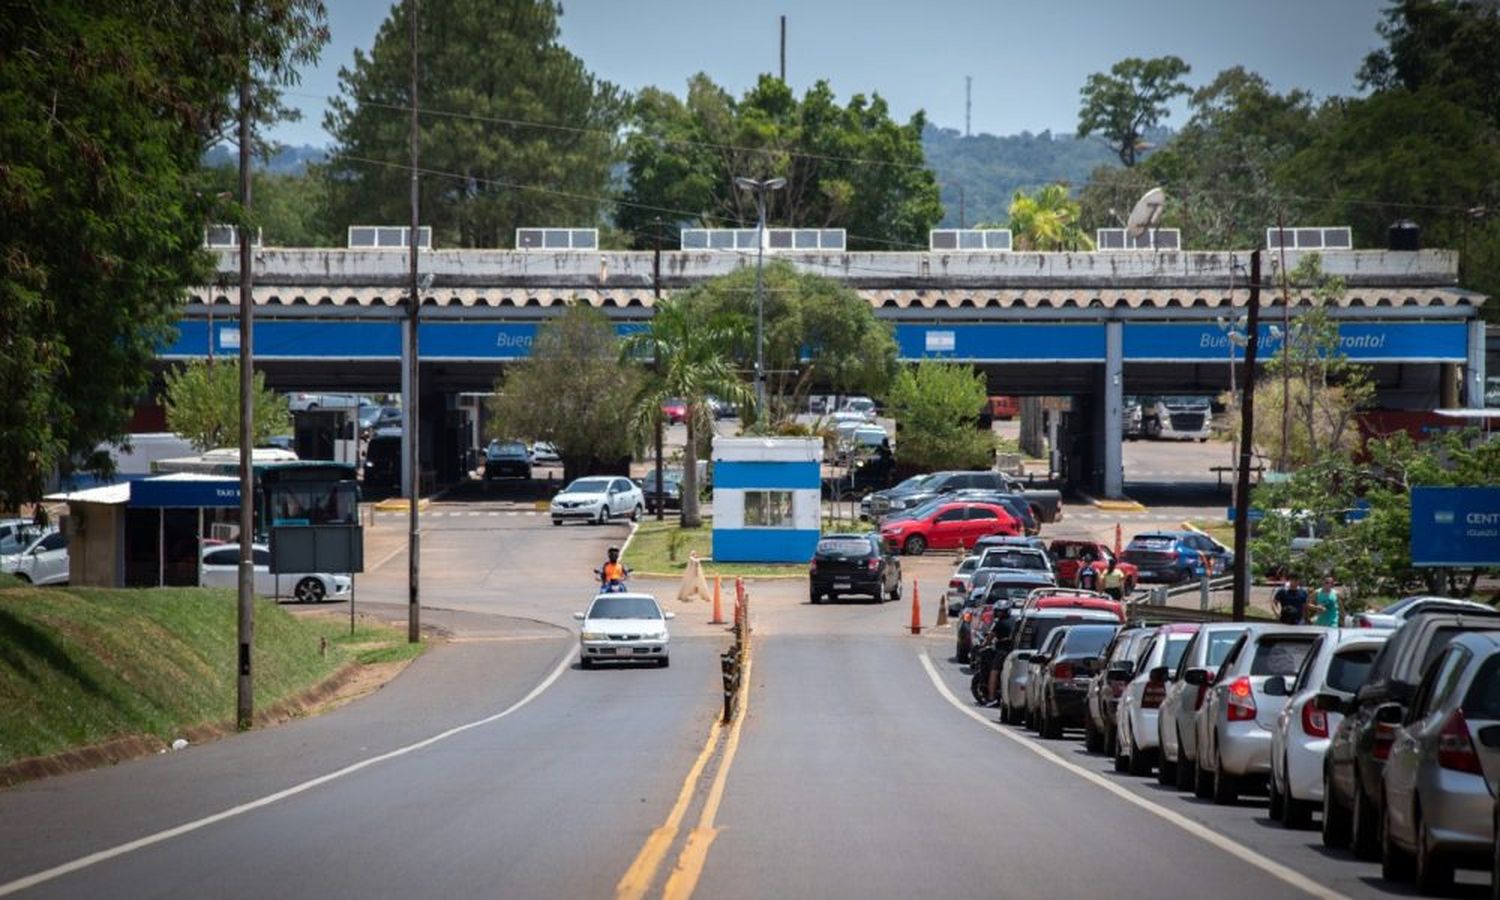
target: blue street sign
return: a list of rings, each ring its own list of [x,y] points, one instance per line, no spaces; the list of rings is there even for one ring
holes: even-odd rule
[[[1465,567],[1500,566],[1500,487],[1414,487],[1411,492],[1411,555],[1414,566],[1448,566]]]
[[[1249,521],[1254,522],[1263,520],[1265,514],[1263,510],[1251,507],[1248,511],[1247,517]],[[1236,507],[1231,506],[1227,508],[1226,518],[1229,522],[1233,522],[1237,519],[1236,511]]]

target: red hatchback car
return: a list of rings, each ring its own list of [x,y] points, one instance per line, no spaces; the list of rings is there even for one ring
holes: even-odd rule
[[[685,420],[687,413],[686,405],[684,401],[679,399],[669,399],[662,403],[661,411],[669,424],[679,424]]]
[[[956,549],[961,545],[971,548],[980,538],[992,535],[1022,535],[1024,527],[1003,506],[989,503],[955,501],[939,505],[922,517],[889,519],[881,526],[881,536],[888,546],[900,552],[917,555],[928,549]]]

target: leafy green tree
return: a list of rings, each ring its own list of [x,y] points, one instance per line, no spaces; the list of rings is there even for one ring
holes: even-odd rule
[[[237,360],[193,360],[181,368],[166,372],[164,402],[168,427],[201,451],[239,447],[239,421],[240,409],[239,364]],[[292,421],[286,397],[266,388],[264,372],[256,372],[253,377],[253,408],[252,439],[254,446],[262,446],[272,437],[286,434],[291,430]]]
[[[935,180],[924,161],[922,139],[925,118],[919,111],[904,126],[894,121],[882,97],[857,94],[840,107],[829,84],[819,81],[798,100],[782,81],[766,75],[738,101],[701,73],[690,80],[684,99],[656,88],[643,89],[633,104],[626,149],[627,187],[615,220],[621,229],[635,235],[636,246],[650,246],[657,216],[666,217],[672,226],[753,227],[757,219],[755,196],[734,188],[735,177],[786,177],[787,186],[767,196],[768,225],[847,228],[850,248],[889,249],[893,246],[926,246],[928,230],[943,216]]]
[[[279,173],[257,170],[252,175],[253,216],[251,226],[259,229],[266,246],[289,247],[341,247],[345,245],[347,225],[331,223],[326,219],[327,183],[321,176],[311,172]],[[232,193],[238,189],[238,170],[231,166],[216,166],[205,169],[202,175],[206,191]]]
[[[420,65],[419,106],[425,110],[420,125],[420,164],[427,172],[421,194],[421,220],[434,226],[435,241],[467,247],[510,247],[516,226],[591,226],[597,221],[609,184],[623,102],[617,87],[594,77],[579,59],[558,43],[561,6],[552,0],[426,0],[420,7],[417,42]],[[399,2],[381,27],[369,55],[357,50],[351,66],[340,69],[341,96],[332,100],[324,123],[337,144],[331,160],[321,168],[330,191],[328,220],[344,224],[399,224],[409,221],[409,2]]]
[[[768,406],[765,412],[746,408],[744,420],[775,428],[790,420],[802,407],[802,401],[815,386],[839,394],[883,395],[897,370],[898,349],[890,326],[877,318],[869,304],[854,291],[836,280],[798,271],[785,261],[774,261],[764,267],[764,345]],[[747,265],[725,276],[704,282],[677,296],[695,318],[727,322],[733,339],[727,349],[733,368],[754,377],[756,299],[754,268]]]
[[[1361,85],[1379,92],[1433,89],[1460,105],[1483,114],[1491,127],[1500,128],[1500,60],[1494,51],[1500,44],[1500,9],[1486,0],[1397,0],[1391,4],[1377,29],[1388,45],[1368,55],[1357,77]]]
[[[1375,388],[1367,366],[1351,362],[1341,349],[1338,322],[1329,316],[1328,308],[1336,306],[1345,289],[1344,279],[1323,274],[1319,254],[1307,254],[1288,277],[1287,292],[1293,296],[1309,296],[1315,305],[1293,317],[1290,335],[1283,335],[1279,344],[1265,348],[1264,365],[1256,385],[1255,442],[1263,453],[1274,454],[1281,472],[1312,464],[1329,453],[1352,452],[1358,441],[1356,414],[1374,403]],[[1289,407],[1286,458],[1281,459],[1282,405]]]
[[[1091,73],[1080,92],[1083,103],[1079,115],[1078,136],[1097,134],[1104,138],[1126,167],[1135,166],[1143,149],[1142,138],[1147,130],[1159,124],[1169,111],[1166,104],[1174,97],[1190,93],[1182,78],[1190,72],[1190,67],[1177,56],[1165,56],[1152,59],[1126,58],[1113,65],[1109,73]]]
[[[1251,249],[1263,243],[1264,228],[1277,223],[1278,213],[1297,213],[1283,195],[1278,173],[1291,157],[1312,144],[1337,116],[1336,107],[1317,107],[1308,93],[1299,90],[1277,95],[1262,76],[1237,67],[1220,72],[1213,82],[1191,94],[1191,117],[1169,144],[1152,154],[1139,166],[1152,181],[1167,187],[1172,199],[1165,224],[1183,229],[1185,244],[1190,249]]]
[[[915,366],[903,369],[897,376],[889,392],[886,409],[899,427],[895,450],[903,465],[928,470],[984,468],[990,466],[995,445],[992,434],[978,428],[978,420],[987,396],[986,377],[967,365],[924,359]]]
[[[1009,208],[1010,226],[1018,249],[1038,251],[1084,251],[1094,249],[1094,242],[1080,227],[1081,208],[1078,202],[1072,199],[1067,187],[1061,184],[1048,185],[1030,195],[1017,191]]]
[[[627,336],[623,344],[624,358],[651,362],[648,375],[633,402],[632,431],[639,439],[653,432],[660,418],[662,403],[671,398],[681,398],[686,408],[685,424],[687,432],[682,483],[681,526],[695,529],[702,524],[698,499],[697,464],[700,436],[713,430],[712,411],[708,401],[710,396],[745,405],[749,399],[746,387],[730,361],[729,351],[738,336],[734,322],[723,315],[705,316],[692,310],[686,297],[673,297],[658,304],[648,326]]]
[[[1351,608],[1356,610],[1378,599],[1389,599],[1414,590],[1453,595],[1471,595],[1483,571],[1466,568],[1415,568],[1411,559],[1411,490],[1419,486],[1485,485],[1500,482],[1500,442],[1485,440],[1473,431],[1441,433],[1420,444],[1404,432],[1366,441],[1362,457],[1333,451],[1291,473],[1287,481],[1256,486],[1252,505],[1267,512],[1252,543],[1252,560],[1261,574],[1291,572],[1312,580],[1329,573],[1350,590]],[[1321,523],[1321,539],[1304,553],[1292,553],[1290,545],[1296,522],[1310,520]]]
[[[243,20],[232,4],[209,5],[183,0],[122,0],[107,4],[75,0],[50,0],[44,3],[9,4],[0,20],[0,145],[4,162],[0,167],[0,265],[0,509],[38,499],[50,474],[57,468],[108,469],[107,456],[93,452],[100,443],[121,440],[132,405],[148,390],[156,348],[170,337],[182,291],[209,278],[208,256],[199,250],[213,200],[198,184],[199,159],[233,121],[233,91],[248,59],[259,121],[273,120],[280,110],[277,88],[295,79],[295,65],[314,57],[326,34],[321,4],[307,0],[259,0],[247,5]]]
[[[490,437],[552,442],[563,460],[565,480],[605,468],[612,472],[620,459],[630,457],[633,402],[639,391],[642,377],[638,366],[620,364],[620,345],[613,325],[602,312],[576,304],[538,329],[529,358],[510,364],[487,403]]]

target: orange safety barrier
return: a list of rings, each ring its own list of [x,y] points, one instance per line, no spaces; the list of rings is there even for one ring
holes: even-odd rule
[[[914,578],[913,584],[911,614],[911,633],[914,635],[919,635],[922,629],[921,620],[919,587],[917,582]]]
[[[721,576],[716,575],[714,579],[712,602],[712,616],[709,624],[721,625],[726,623],[722,615],[721,596]]]

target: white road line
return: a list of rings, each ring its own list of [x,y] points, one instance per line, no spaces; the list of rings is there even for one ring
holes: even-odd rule
[[[571,645],[548,676],[521,699],[500,712],[447,730],[417,742],[349,765],[337,770],[249,802],[105,850],[99,851],[7,883],[0,884],[0,897],[13,894],[95,865],[209,826],[281,801],[382,762],[423,749],[463,732],[489,724],[510,715],[528,704],[554,683],[571,664],[577,651]]]
[[[1306,876],[1202,825],[1186,816],[1143,797],[1099,774],[1065,759],[1037,742],[993,721],[956,697],[943,682],[940,675],[926,652],[918,652],[918,657],[934,686],[945,699],[961,712],[988,728],[1065,770],[1102,788],[1204,841],[1312,896],[1332,899],[1344,896]]]

